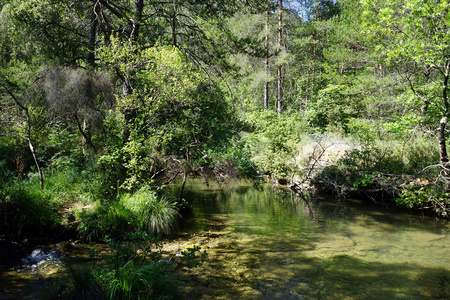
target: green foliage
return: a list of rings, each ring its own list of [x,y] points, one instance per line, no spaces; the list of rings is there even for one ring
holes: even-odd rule
[[[143,230],[150,232],[157,232],[168,233],[176,218],[178,213],[175,205],[165,198],[159,198],[156,193],[146,186],[131,195],[124,193],[121,197],[120,202],[125,208],[133,213],[138,222],[138,226]]]
[[[3,180],[0,190],[0,232],[14,238],[20,238],[31,235],[40,235],[44,233],[57,233],[62,229],[60,225],[60,217],[57,213],[57,203],[53,202],[49,194],[43,193],[39,186],[39,180],[38,175],[34,173],[29,173],[29,179],[19,183],[12,180]]]
[[[81,238],[87,241],[94,241],[99,240],[108,235],[118,236],[130,231],[134,228],[137,221],[132,214],[121,205],[117,203],[113,203],[109,205],[98,205],[91,209],[86,211],[82,211],[77,214],[77,218],[79,221],[77,228],[78,234]]]
[[[111,112],[107,120],[107,127],[113,129],[112,136],[105,147],[106,153],[100,157],[99,162],[112,176],[111,184],[117,184],[119,188],[134,191],[144,186],[158,175],[162,178],[178,171],[193,172],[194,166],[203,167],[209,162],[204,159],[205,153],[221,152],[224,144],[234,135],[233,128],[236,123],[234,113],[218,85],[211,81],[200,71],[186,61],[186,57],[176,48],[158,45],[141,51],[130,44],[124,43],[113,37],[109,45],[102,48],[101,55],[106,65],[133,83],[133,92],[119,98],[116,110]],[[126,129],[130,131],[129,136],[118,136]],[[130,47],[136,51],[129,51]],[[163,168],[166,172],[162,173]]]
[[[427,166],[434,165],[439,161],[439,154],[437,148],[431,137],[407,129],[398,131],[389,131],[376,123],[353,119],[349,124],[349,128],[355,137],[359,137],[360,141],[363,146],[359,149],[354,149],[346,151],[345,155],[333,166],[326,167],[323,171],[319,173],[317,178],[327,178],[333,182],[338,186],[342,186],[356,188],[379,188],[396,186],[404,183],[404,175],[413,176],[419,173],[428,178],[434,178],[439,175],[436,169],[430,168],[426,169]]]
[[[133,232],[125,233],[117,237],[105,236],[105,240],[108,244],[111,250],[111,254],[102,255],[102,258],[112,270],[117,270],[129,261],[133,261],[138,264],[142,264],[146,262],[150,259],[152,260],[159,259],[161,246],[159,235],[150,234],[144,231],[137,231]]]
[[[307,132],[307,127],[300,114],[294,112],[278,117],[276,113],[271,111],[259,111],[249,115],[247,120],[253,127],[253,132],[242,132],[242,138],[252,157],[252,161],[260,171],[266,174],[272,174],[280,178],[286,178],[295,168],[295,158],[297,150],[297,144],[300,140],[302,135]]]
[[[107,173],[111,191],[115,191],[119,190],[134,191],[152,182],[152,177],[163,168],[163,160],[156,148],[156,143],[154,138],[146,138],[136,134],[132,134],[128,142],[123,145],[119,146],[108,147],[108,152],[98,157],[98,162],[100,169]]]
[[[67,299],[74,300],[97,299],[102,299],[102,287],[96,277],[95,270],[89,265],[77,265],[66,263],[67,277],[56,281],[53,285],[51,290],[47,296],[50,299]]]
[[[199,246],[193,245],[192,247],[188,247],[180,253],[183,255],[183,258],[188,267],[193,268],[195,268],[202,265],[206,259],[208,254],[206,250],[201,251],[201,247]],[[199,252],[199,256],[197,256],[197,252]]]
[[[160,233],[168,233],[171,227],[174,223],[178,214],[178,210],[170,200],[160,197],[148,187],[144,187],[134,193],[123,193],[118,196],[118,200],[97,205],[90,210],[78,212],[76,217],[79,221],[77,230],[79,235],[84,239],[89,241],[101,239],[108,235],[116,237],[124,235],[129,232],[140,231]]]
[[[107,298],[112,299],[173,299],[178,297],[175,281],[169,277],[165,271],[162,263],[152,262],[147,265],[136,266],[133,261],[129,261],[115,272],[108,274],[104,277],[105,282],[109,282],[106,289]]]
[[[328,128],[342,128],[344,132],[347,132],[347,123],[349,122],[349,118],[356,114],[356,110],[352,106],[350,99],[345,93],[348,88],[344,85],[335,85],[331,84],[318,92],[318,99],[307,106],[304,112],[305,117],[312,128],[317,129],[323,132]]]
[[[362,176],[357,178],[353,183],[353,187],[357,188],[360,187],[367,187],[373,185],[375,182],[374,175],[372,174],[363,174]]]
[[[450,204],[448,200],[450,196],[450,194],[443,191],[444,189],[441,187],[437,187],[429,184],[428,180],[423,180],[424,182],[418,180],[416,184],[412,183],[404,187],[404,188],[399,195],[395,200],[397,205],[400,207],[405,207],[410,209],[421,210],[425,211],[431,209],[437,216],[447,217],[449,216],[450,208]]]
[[[137,232],[133,234],[128,234],[118,239],[107,238],[106,240],[111,248],[111,255],[103,256],[107,264],[99,274],[99,278],[105,288],[105,294],[110,299],[168,299],[179,298],[179,293],[174,280],[168,272],[166,264],[159,260],[158,250],[160,246],[158,237],[152,236],[144,232]]]
[[[366,146],[373,145],[375,141],[380,139],[383,133],[383,129],[375,122],[371,120],[353,118],[349,120],[348,129],[349,133],[353,135],[361,143]]]
[[[180,294],[175,279],[172,274],[168,264],[160,260],[160,252],[161,245],[159,237],[138,231],[115,238],[105,237],[110,249],[109,253],[92,253],[93,262],[81,265],[65,262],[67,276],[55,281],[51,290],[46,298],[55,299],[180,299]]]

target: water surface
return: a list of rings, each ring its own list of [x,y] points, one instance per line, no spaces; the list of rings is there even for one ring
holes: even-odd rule
[[[208,250],[209,257],[203,266],[189,270],[185,268],[179,271],[184,291],[188,299],[450,299],[450,260],[448,256],[450,248],[449,222],[432,219],[386,209],[364,202],[355,200],[337,201],[333,199],[322,199],[318,201],[305,201],[294,196],[287,190],[273,189],[266,187],[242,187],[207,189],[195,184],[189,196],[193,199],[193,217],[187,224],[187,233],[178,238],[179,248],[194,244]]]
[[[450,299],[450,226],[447,221],[419,216],[380,207],[368,202],[353,200],[338,201],[334,199],[301,199],[294,196],[289,190],[264,186],[255,187],[243,184],[209,187],[193,180],[187,188],[185,195],[187,199],[192,201],[192,216],[181,221],[178,232],[164,241],[163,258],[173,265],[179,280],[179,285],[186,299]],[[94,244],[85,245],[67,242],[49,243],[27,249],[18,259],[5,258],[0,267],[0,299],[36,299],[39,289],[65,273],[59,257],[63,255],[67,259],[77,259],[79,263],[89,263],[89,254],[92,249],[105,250],[105,245]],[[188,269],[180,252],[194,245],[208,251],[208,257],[202,266]],[[6,260],[11,260],[13,264],[5,265]]]

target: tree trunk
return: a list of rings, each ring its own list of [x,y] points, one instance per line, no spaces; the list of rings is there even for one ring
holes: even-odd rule
[[[445,111],[440,121],[438,136],[440,156],[440,162],[444,169],[444,175],[447,182],[445,186],[445,192],[450,192],[450,181],[448,181],[450,175],[449,160],[447,151],[446,146],[446,138],[445,133],[446,135],[445,129],[450,111],[450,105],[448,99],[447,91],[449,79],[450,61],[445,64],[445,71],[443,89],[443,102],[445,107]]]
[[[140,27],[144,6],[143,0],[135,0],[134,2],[135,6],[134,17],[129,25],[131,34],[130,35],[130,42],[136,42],[139,37]],[[123,133],[124,137],[124,144],[129,140],[130,132],[130,125],[132,121],[136,116],[136,110],[131,108],[126,108],[124,112],[125,124]],[[125,76],[124,75],[123,92],[122,93],[125,98],[133,93],[132,84],[132,74],[129,74],[129,77]]]
[[[83,120],[83,124],[81,124],[80,120],[77,115],[78,114],[74,113],[73,117],[81,134],[83,138],[83,154],[85,155],[88,153],[87,152],[84,146],[86,144],[91,147],[95,154],[97,152],[96,148],[93,143],[92,140],[90,132],[87,129],[87,125],[85,120]]]
[[[177,31],[176,33],[177,25],[177,0],[173,0],[173,17],[171,25],[172,32],[173,46],[176,47],[177,47]]]
[[[440,159],[441,164],[446,168],[449,161],[446,146],[446,144],[445,129],[447,121],[447,116],[445,116],[441,118],[439,127],[438,136],[439,145]]]
[[[269,36],[268,38],[269,32],[269,10],[268,8],[266,12],[266,16],[265,31],[266,29],[265,36],[265,45],[266,49],[264,67],[265,72],[264,91],[264,108],[265,110],[269,109],[268,88],[268,83],[269,63]]]
[[[43,190],[44,184],[43,174],[38,161],[34,148],[29,135],[27,138],[29,148],[32,154],[39,176],[40,186],[41,190],[42,188]]]
[[[124,113],[125,121],[123,133],[123,139],[125,144],[129,139],[130,135],[130,125],[134,115],[135,115],[133,109],[127,108],[126,107],[123,113]],[[126,98],[128,96],[132,94],[132,88],[131,84],[130,79],[125,76],[123,86],[123,91],[122,95]]]
[[[133,41],[137,41],[139,36],[140,29],[142,17],[144,6],[144,0],[135,0],[135,3],[134,20],[132,20],[131,29],[131,38]]]
[[[36,166],[39,176],[41,190],[44,186],[44,180],[42,171],[40,167],[34,147],[31,140],[31,128],[29,110],[27,106],[21,103],[17,97],[14,94],[6,85],[2,84],[2,85],[7,92],[12,98],[16,104],[25,114],[25,118],[26,127],[20,125],[18,126],[26,130],[26,137],[21,136],[21,138],[27,140],[29,148]]]
[[[96,36],[99,19],[98,21],[99,15],[100,4],[97,0],[93,0],[93,13],[91,18],[89,42],[88,43],[88,50],[87,61],[88,65],[89,65],[94,68],[95,66],[95,52]]]
[[[183,174],[183,179],[182,184],[180,188],[178,200],[179,203],[181,203],[183,198],[183,194],[185,186],[187,179],[187,172],[186,170]]]
[[[280,63],[277,68],[277,111],[279,116],[281,114],[282,106],[283,95],[282,92],[282,67]],[[278,48],[279,52],[281,50],[282,36],[283,29],[282,24],[282,19],[283,1],[279,0],[279,5],[278,26]]]

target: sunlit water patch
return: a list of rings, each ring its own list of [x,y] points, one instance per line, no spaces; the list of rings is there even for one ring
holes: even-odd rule
[[[439,221],[380,208],[360,201],[353,200],[338,202],[331,199],[314,202],[301,200],[292,196],[289,191],[266,188],[238,187],[227,189],[205,189],[200,193],[197,186],[197,192],[192,194],[194,200],[194,215],[190,233],[179,238],[180,249],[188,239],[190,244],[196,244],[208,250],[209,256],[205,264],[197,269],[182,269],[179,273],[183,282],[183,287],[188,299],[450,299],[450,260],[446,258],[449,250],[449,224],[445,221]]]
[[[163,257],[175,270],[185,299],[450,299],[450,262],[448,255],[450,248],[450,227],[447,221],[437,220],[381,208],[370,203],[355,200],[339,201],[332,199],[322,199],[318,201],[307,201],[297,198],[287,190],[235,184],[227,187],[207,187],[192,181],[185,194],[186,198],[193,201],[193,214],[180,224],[178,233],[164,240]],[[20,257],[15,265],[1,268],[0,299],[35,299],[37,294],[26,291],[37,291],[53,276],[60,276],[62,272],[61,259],[78,259],[80,263],[89,261],[91,250],[106,251],[105,245],[83,245],[67,242],[30,249]],[[200,247],[202,251],[207,250],[208,255],[204,264],[190,269],[183,256],[187,248]]]

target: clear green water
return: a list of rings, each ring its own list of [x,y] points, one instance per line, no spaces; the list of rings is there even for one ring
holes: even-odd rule
[[[181,263],[174,264],[181,288],[186,299],[450,299],[450,222],[389,210],[357,200],[336,201],[332,199],[322,199],[318,201],[304,201],[293,196],[290,191],[263,187],[255,187],[236,184],[227,188],[222,187],[208,188],[196,181],[192,181],[186,192],[186,198],[193,200],[193,215],[180,224],[179,232],[165,241],[164,257],[172,262],[177,261],[176,253],[191,245],[197,245],[208,251],[208,258],[202,266],[195,268],[188,268]],[[35,299],[36,292],[52,277],[56,277],[63,272],[61,262],[44,264],[36,270],[0,267],[0,299]],[[77,245],[64,242],[56,245],[46,244],[43,248],[46,252],[60,248],[66,255],[79,260],[87,259],[92,248],[104,247],[104,245]]]
[[[187,241],[208,250],[209,256],[204,266],[191,270],[185,269],[179,271],[187,299],[450,299],[450,224],[446,221],[440,221],[385,209],[355,200],[340,202],[330,200],[315,201],[304,201],[291,195],[290,191],[266,188],[240,187],[225,189],[202,189],[198,186],[194,186],[195,191],[188,195],[194,199],[194,216],[187,225],[189,233],[179,238],[179,242]]]

